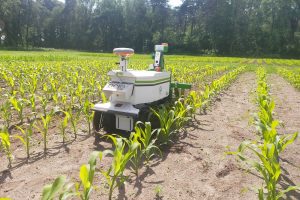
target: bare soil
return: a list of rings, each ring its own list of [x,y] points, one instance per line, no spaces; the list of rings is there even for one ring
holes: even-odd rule
[[[126,174],[130,177],[123,187],[115,190],[114,199],[169,199],[175,200],[187,199],[226,199],[230,200],[247,199],[257,199],[256,190],[262,181],[254,173],[250,173],[243,169],[233,156],[226,155],[226,151],[234,151],[243,140],[255,138],[255,130],[251,123],[252,115],[255,111],[256,107],[254,102],[256,85],[254,73],[244,73],[215,101],[205,115],[197,115],[195,120],[185,129],[180,132],[180,137],[176,143],[163,151],[163,157],[152,161],[141,169],[138,179],[130,170],[126,170]],[[80,165],[87,163],[89,154],[94,150],[102,150],[111,147],[111,143],[104,141],[95,144],[93,137],[87,136],[87,128],[82,125],[79,137],[75,140],[69,136],[69,143],[65,145],[61,144],[61,137],[56,129],[51,130],[51,136],[49,140],[49,153],[44,157],[42,144],[33,146],[34,153],[27,164],[22,146],[17,145],[14,154],[19,156],[15,157],[12,170],[7,170],[7,162],[3,154],[0,159],[0,196],[10,197],[17,200],[34,199],[40,199],[43,186],[52,182],[58,175],[66,175],[71,181],[78,180]],[[299,109],[300,93],[292,88],[287,82],[276,76],[272,77],[271,81],[275,88],[282,83],[282,92],[277,94],[273,92],[280,102],[280,94],[286,95],[284,104],[276,110],[278,117],[285,122],[290,131],[299,129],[300,110]],[[299,141],[295,144],[291,145],[285,153],[284,158],[284,165],[289,173],[287,175],[290,181],[299,182]],[[91,199],[107,199],[107,188],[103,187],[104,178],[96,178],[96,184],[100,187],[93,194]],[[100,165],[105,167],[111,162],[110,158],[105,158]],[[298,104],[297,110],[293,109],[293,105]],[[288,114],[290,105],[293,114]],[[277,88],[275,92],[281,92]]]

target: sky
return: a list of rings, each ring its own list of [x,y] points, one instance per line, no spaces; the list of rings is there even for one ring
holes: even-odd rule
[[[182,0],[169,0],[169,4],[173,7],[180,6],[182,2]],[[60,0],[59,1],[63,2],[66,0]]]

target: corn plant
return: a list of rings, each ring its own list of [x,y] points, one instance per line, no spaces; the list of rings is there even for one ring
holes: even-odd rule
[[[64,110],[66,110],[67,99],[67,95],[61,95],[61,101],[63,109]]]
[[[17,100],[13,95],[10,99],[10,101],[14,109],[17,111],[19,120],[20,120],[20,123],[23,123],[23,110],[25,106],[25,99],[21,99]]]
[[[37,89],[37,85],[38,81],[37,74],[33,74],[29,76],[31,77],[31,79],[27,85],[29,88],[29,90],[32,96],[33,93],[34,95]]]
[[[144,156],[147,162],[149,162],[152,157],[158,154],[162,155],[161,151],[160,150],[155,144],[155,143],[157,139],[157,135],[160,131],[158,129],[152,130],[150,122],[144,122],[146,123],[140,122],[140,121],[136,123],[135,128],[135,132],[131,133],[131,135],[129,141],[131,143],[136,143],[136,142],[140,143],[140,146],[135,150],[137,151],[133,156],[131,160],[132,165],[136,175],[138,176],[138,171],[142,163],[142,160]]]
[[[81,182],[76,184],[76,190],[79,197],[83,200],[89,200],[91,193],[93,190],[93,183],[94,177],[96,170],[96,165],[98,156],[99,157],[101,162],[103,156],[103,152],[98,152],[96,151],[91,154],[89,159],[89,163],[81,166],[80,171],[80,178]],[[80,188],[82,185],[82,192],[80,192]]]
[[[47,149],[48,138],[46,137],[48,137],[48,133],[49,125],[51,121],[52,115],[52,111],[51,113],[41,117],[42,121],[42,123],[39,123],[39,126],[34,126],[41,132],[43,139],[44,149],[44,153],[46,153]]]
[[[47,116],[47,111],[48,101],[49,101],[47,97],[45,96],[40,96],[38,97],[41,103],[41,105],[43,113],[43,117]]]
[[[197,109],[201,108],[203,103],[202,102],[201,98],[199,97],[195,91],[191,91],[188,96],[187,95],[185,102],[186,100],[186,105],[187,103],[190,107],[190,111],[194,114],[196,113]]]
[[[27,98],[25,96],[25,91],[23,82],[20,82],[19,88],[18,91],[20,94],[22,99],[23,99]]]
[[[66,137],[66,129],[68,125],[68,123],[70,119],[70,114],[68,112],[64,111],[63,110],[64,116],[64,117],[60,124],[61,133],[63,141],[63,145],[65,143]]]
[[[162,154],[160,150],[155,144],[157,139],[157,135],[159,135],[159,129],[156,129],[152,130],[150,122],[144,122],[146,123],[141,122],[137,122],[135,128],[135,132],[138,136],[138,139],[141,143],[142,151],[142,153],[145,157],[147,162],[154,156],[158,154]]]
[[[104,152],[100,152],[94,151],[90,156],[88,164],[85,164],[81,166],[79,174],[80,182],[76,182],[75,184],[67,181],[65,176],[60,176],[51,184],[44,186],[42,194],[42,200],[51,200],[55,198],[56,197],[61,200],[77,196],[82,200],[89,200],[90,198],[91,192],[92,192],[94,188],[93,181],[95,174],[96,170],[97,158],[99,157],[101,162],[103,156],[105,155],[105,150]]]
[[[70,106],[68,112],[70,117],[70,119],[69,117],[71,123],[72,129],[73,127],[73,133],[76,140],[77,137],[77,124],[80,118],[81,109],[80,107],[77,111],[73,111],[73,110]]]
[[[43,92],[43,93],[45,97],[48,101],[51,99],[52,95],[51,96],[51,91],[48,86],[47,83],[44,83],[42,88]]]
[[[76,193],[72,190],[73,184],[74,183],[68,183],[65,176],[59,176],[59,177],[55,179],[55,181],[51,184],[47,185],[43,187],[42,198],[40,199],[45,200],[52,200],[56,197],[60,200],[66,199],[76,195]]]
[[[158,137],[158,142],[162,145],[166,145],[171,143],[176,132],[176,124],[179,119],[179,117],[175,116],[175,111],[171,109],[169,109],[165,106],[162,106],[162,107],[158,109],[158,111],[151,109],[153,114],[156,116],[160,123],[160,129]]]
[[[15,90],[15,81],[13,76],[9,75],[8,75],[4,72],[2,72],[3,77],[7,84],[10,88],[10,93],[12,96]]]
[[[261,144],[254,142],[245,141],[239,146],[238,151],[232,154],[237,155],[240,159],[248,164],[254,168],[260,174],[263,179],[265,183],[265,187],[258,189],[258,198],[261,200],[276,200],[282,198],[286,192],[293,190],[299,190],[300,188],[296,186],[289,186],[287,189],[280,191],[277,186],[279,178],[281,174],[281,169],[280,164],[278,159],[278,151],[274,143],[269,143],[265,141]],[[248,157],[243,153],[247,149],[251,151],[258,159],[253,159]],[[285,149],[287,145],[293,141],[290,140],[281,146]]]
[[[83,105],[83,109],[82,110],[85,118],[88,125],[88,133],[91,134],[91,123],[93,119],[93,112],[91,112],[92,104],[93,103],[90,103],[88,99],[86,99]]]
[[[25,130],[22,128],[18,126],[17,125],[17,129],[19,129],[22,134],[23,135],[15,135],[12,137],[14,137],[20,140],[22,143],[24,145],[27,157],[28,160],[30,157],[30,153],[31,139],[33,131],[34,121],[27,120],[29,121],[29,124],[26,124],[24,125],[28,127]]]
[[[179,119],[176,122],[176,129],[179,129],[183,127],[187,121],[191,119],[192,111],[192,107],[188,104],[187,104],[183,98],[180,98],[179,100],[175,102],[175,104],[173,108],[175,115]]]
[[[32,114],[34,115],[34,119],[35,121],[37,116],[36,107],[36,98],[35,94],[31,94],[29,100],[31,108]]]
[[[9,129],[12,118],[11,108],[10,104],[11,105],[9,101],[5,101],[1,106],[1,111],[2,117],[5,121],[6,124],[4,129],[7,130]]]
[[[135,152],[130,160],[131,164],[132,164],[132,168],[137,176],[138,176],[139,169],[141,166],[142,159],[143,157],[142,150],[142,146],[140,145],[136,148]],[[140,143],[139,141],[139,137],[138,133],[132,132],[128,141],[129,143],[129,145],[133,143]]]
[[[139,146],[140,145],[138,142],[134,142],[129,144],[127,140],[124,138],[118,138],[111,136],[106,136],[108,137],[112,140],[115,147],[114,151],[108,150],[106,150],[106,153],[113,156],[113,160],[111,165],[110,166],[107,170],[101,170],[102,173],[106,179],[107,182],[109,187],[109,200],[111,200],[114,189],[119,186],[125,182],[126,178],[123,173],[128,163],[136,152],[136,150]],[[126,147],[128,147],[128,149],[126,152]]]
[[[1,144],[2,148],[3,149],[5,153],[9,163],[8,166],[10,169],[12,166],[12,161],[13,157],[11,149],[11,145],[10,136],[8,132],[4,132],[0,133]]]

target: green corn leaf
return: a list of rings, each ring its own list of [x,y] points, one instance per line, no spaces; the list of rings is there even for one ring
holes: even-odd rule
[[[59,194],[62,190],[66,180],[65,176],[59,176],[59,177],[55,179],[54,183],[50,185],[46,185],[43,189],[42,196],[42,200],[50,200],[54,199],[55,196]]]
[[[289,186],[287,189],[280,191],[276,197],[276,200],[279,199],[283,198],[285,195],[287,193],[291,191],[300,190],[300,186]]]
[[[91,187],[91,182],[90,184],[89,177],[90,166],[89,164],[87,165],[82,165],[80,169],[80,178],[83,185],[85,189],[87,189]]]

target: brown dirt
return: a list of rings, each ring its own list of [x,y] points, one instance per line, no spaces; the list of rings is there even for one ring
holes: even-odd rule
[[[260,186],[261,179],[243,170],[233,156],[229,156],[224,153],[229,150],[236,150],[239,144],[246,139],[253,139],[255,135],[253,126],[249,122],[255,109],[253,92],[256,86],[254,73],[243,73],[211,107],[207,115],[197,115],[193,123],[181,132],[179,140],[169,149],[164,151],[163,159],[154,160],[140,170],[140,175],[137,179],[130,170],[125,171],[129,178],[124,187],[117,189],[114,195],[115,199],[187,199],[228,199],[232,200],[239,199],[257,199],[256,188]],[[101,150],[112,147],[110,143],[103,141],[98,144],[94,144],[94,138],[86,136],[86,127],[82,126],[78,140],[69,142],[67,146],[60,143],[61,139],[56,129],[51,130],[53,135],[49,138],[49,152],[47,156],[43,156],[42,149],[42,144],[33,146],[34,154],[27,165],[24,152],[20,145],[13,154],[17,155],[10,171],[6,170],[7,162],[2,154],[0,160],[0,196],[7,196],[17,200],[34,199],[40,199],[41,192],[44,185],[50,183],[59,175],[67,175],[70,180],[78,179],[80,165],[87,163],[89,154],[94,150]],[[103,180],[97,178],[96,183],[101,187],[96,191],[94,191],[91,199],[107,199],[107,193],[103,185]],[[296,159],[297,148],[289,148],[284,158],[294,164],[299,164],[299,155]],[[296,122],[299,129],[299,118],[293,115],[290,121],[292,128]],[[290,177],[298,179],[300,174],[298,169],[298,175],[295,166],[294,171],[290,172]],[[101,165],[107,166],[111,158],[106,158]],[[287,95],[292,102],[296,96]],[[282,87],[292,87],[282,80],[287,86]],[[294,90],[294,94],[300,95]]]
[[[278,129],[280,134],[292,133],[296,132],[300,132],[300,91],[296,89],[285,80],[281,77],[277,75],[269,75],[269,83],[271,86],[271,92],[274,99],[276,105],[275,110],[275,115],[277,119],[281,121],[282,125]],[[298,139],[285,150],[281,158],[282,164],[282,174],[281,185],[284,189],[289,185],[300,185],[300,136]],[[289,199],[300,199],[300,192],[290,192],[287,197]]]

